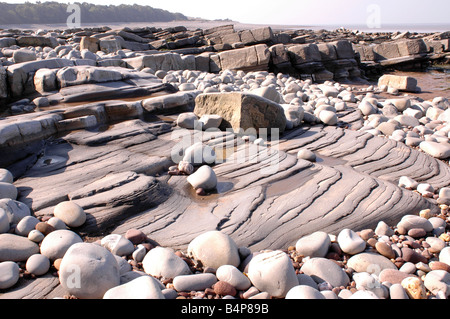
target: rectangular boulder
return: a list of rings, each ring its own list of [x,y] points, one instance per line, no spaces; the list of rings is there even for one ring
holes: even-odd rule
[[[291,61],[293,65],[297,65],[305,63],[316,62],[321,62],[321,55],[319,49],[317,45],[312,43],[310,44],[302,44],[293,46],[288,49]]]
[[[228,51],[224,51],[218,54],[220,66],[220,70],[224,70],[228,69],[233,70],[254,71],[264,71],[268,69],[268,65],[270,61],[270,53],[268,49],[267,45],[263,44]],[[210,69],[213,71],[213,68]]]
[[[399,51],[398,44],[394,42],[386,42],[388,43],[384,43],[373,46],[374,57],[374,61],[379,61],[398,58],[402,56]]]
[[[34,75],[37,70],[42,69],[57,69],[74,65],[74,61],[67,59],[55,58],[53,59],[49,59],[34,61],[20,63],[12,65],[7,67],[8,81],[11,92],[12,97],[19,97],[23,95],[30,94],[35,92],[34,79]]]
[[[280,133],[284,132],[286,125],[286,119],[284,110],[279,104],[267,99],[254,94],[239,92],[231,92],[227,93],[219,93],[199,94],[195,100],[195,106],[194,113],[199,117],[206,115],[211,115],[215,114],[221,116],[223,119],[222,123],[224,128],[231,128],[235,131],[254,129],[258,132],[262,129],[268,129],[268,134],[273,129],[278,129]]]
[[[380,77],[378,82],[378,86],[385,85],[403,91],[412,92],[416,92],[417,88],[417,81],[415,78],[407,76],[399,76],[386,74]]]
[[[407,56],[421,54],[423,53],[426,54],[428,50],[426,44],[423,39],[414,39],[412,40],[408,40],[398,41],[397,43],[399,52],[401,56]]]

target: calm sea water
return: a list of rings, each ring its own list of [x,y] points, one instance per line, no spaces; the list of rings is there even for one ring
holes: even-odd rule
[[[265,24],[249,24],[241,22],[230,21],[192,20],[186,21],[156,22],[143,22],[127,23],[125,22],[97,24],[89,24],[81,23],[81,27],[84,28],[107,25],[113,28],[134,27],[151,27],[164,28],[178,26],[184,26],[189,29],[194,30],[197,28],[206,29],[222,25],[234,24],[235,30],[254,29],[266,26],[271,26],[273,30],[294,30],[307,29],[318,30],[322,29],[331,30],[335,30],[341,27],[352,30],[358,30],[364,32],[394,32],[398,31],[402,32],[406,31],[424,33],[430,33],[450,31],[450,23],[446,24],[421,24],[397,25],[381,24],[380,28],[370,28],[366,25],[316,25],[287,25]],[[26,24],[4,25],[0,24],[0,28],[5,29],[26,29],[30,30],[44,29],[49,30],[62,29],[66,29],[68,25],[62,24],[42,24],[38,25],[34,24]]]

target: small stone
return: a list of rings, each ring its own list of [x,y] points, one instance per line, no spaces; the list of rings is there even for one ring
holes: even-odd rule
[[[15,233],[18,235],[26,237],[28,236],[29,232],[33,230],[40,221],[35,217],[33,216],[25,216],[16,226]]]
[[[59,272],[59,280],[63,288],[70,294],[80,299],[101,299],[108,290],[119,285],[120,285],[120,277],[119,266],[114,255],[104,248],[96,244],[86,243],[78,243],[73,245],[68,249],[61,262]]]
[[[395,254],[391,247],[391,246],[384,242],[378,241],[375,246],[376,250],[382,255],[386,257],[386,258],[393,259],[395,258]]]
[[[347,266],[353,269],[357,272],[364,272],[375,273],[373,272],[379,273],[385,269],[393,269],[397,270],[397,267],[387,258],[376,253],[363,252],[355,255],[350,258],[347,262]]]
[[[248,277],[253,284],[258,290],[266,292],[270,295],[277,298],[283,298],[289,290],[298,284],[298,280],[292,263],[288,255],[281,251],[272,251],[270,252],[266,252],[255,255],[251,260],[248,266]]]
[[[215,284],[214,285],[214,291],[217,295],[226,296],[226,295],[235,296],[237,292],[235,288],[230,284],[227,282],[223,281],[219,281]]]
[[[398,284],[393,284],[389,289],[390,299],[396,300],[395,299],[405,300],[409,299],[409,297],[406,291],[402,286],[401,283],[396,283]]]
[[[347,275],[343,269],[331,260],[324,258],[318,258],[312,258],[305,262],[301,268],[301,272],[305,274],[310,276],[315,282],[319,284],[323,282],[329,283],[332,287],[336,287],[345,286],[349,283],[349,279]]]
[[[399,180],[398,186],[401,187],[408,189],[416,189],[416,188],[418,185],[418,183],[411,178],[406,176],[401,176]]]
[[[18,265],[14,262],[10,261],[0,262],[0,289],[8,289],[14,286],[18,281],[20,277],[20,269]]]
[[[437,295],[441,291],[447,299],[450,295],[450,273],[443,270],[434,270],[425,275],[424,285],[432,294]]]
[[[228,283],[238,290],[244,291],[250,288],[251,284],[250,280],[240,270],[234,266],[228,265],[223,265],[218,268],[216,272],[216,276],[219,281],[226,282]]]
[[[162,277],[168,279],[172,279],[178,276],[191,274],[191,270],[184,260],[176,255],[174,251],[170,248],[156,247],[148,252],[145,257],[143,261],[143,267],[145,272],[150,275],[154,277]]]
[[[450,247],[444,247],[439,254],[439,261],[447,264],[450,265]]]
[[[165,297],[161,290],[160,286],[157,281],[157,280],[150,276],[141,276],[127,283],[112,288],[106,291],[102,299],[165,299]]]
[[[188,246],[187,253],[188,255],[196,260],[201,261],[204,267],[211,267],[217,269],[223,265],[230,265],[238,267],[240,263],[240,259],[237,245],[235,243],[228,235],[218,231],[209,231],[198,236],[191,241]]]
[[[125,238],[132,242],[134,245],[138,245],[142,243],[147,240],[147,235],[145,235],[142,231],[135,229],[130,229],[126,232],[125,237]]]
[[[38,222],[40,223],[36,224],[35,229],[42,233],[45,237],[46,236],[52,232],[56,230],[55,228],[46,222]]]
[[[437,261],[434,261],[429,264],[431,270],[442,270],[446,271],[450,273],[450,265],[448,265],[445,263]]]
[[[27,216],[30,216],[30,211],[29,207],[25,204],[21,202],[15,200],[9,199],[0,199],[0,208],[2,208],[6,213],[8,215],[9,221],[11,225],[19,223],[21,219],[22,219]]]
[[[14,180],[12,173],[8,170],[3,168],[0,168],[0,182],[6,183],[13,184]]]
[[[75,228],[81,226],[85,223],[86,219],[86,214],[83,209],[75,203],[70,201],[65,201],[67,202],[62,202],[55,206],[54,211],[54,216],[62,220],[67,226]]]
[[[187,175],[190,175],[194,173],[194,168],[192,164],[188,162],[184,161],[181,161],[178,165],[177,169],[178,167],[179,172],[181,172]]]
[[[45,236],[40,231],[36,230],[32,230],[28,235],[28,239],[31,241],[36,242],[34,243],[39,243],[43,240]]]
[[[62,230],[67,229],[67,225],[60,219],[56,217],[51,217],[47,222],[48,224],[52,226],[57,230]]]
[[[419,216],[423,218],[428,219],[432,217],[432,214],[430,209],[424,209],[426,210],[422,210],[419,212]]]
[[[395,234],[394,230],[391,229],[389,225],[387,225],[384,221],[380,221],[377,225],[376,229],[375,230],[375,234],[379,236],[379,237],[383,236],[387,236],[389,237]]]
[[[328,251],[331,241],[327,233],[323,232],[316,232],[312,234],[304,237],[298,240],[296,244],[296,250],[300,255],[312,257],[325,257]]]
[[[427,249],[432,253],[440,253],[442,249],[446,248],[446,244],[442,239],[434,237],[427,237],[425,242],[431,246]]]
[[[413,228],[408,231],[408,236],[410,236],[414,238],[421,238],[426,236],[426,231],[424,229],[420,228]]]
[[[324,295],[323,295],[317,290],[309,286],[303,285],[299,285],[290,289],[286,295],[285,299],[326,299]]]
[[[7,233],[3,234],[0,234],[0,262],[7,261],[12,261],[16,262],[25,261],[33,254],[39,253],[39,246],[35,243],[29,240],[28,238],[12,234]]]
[[[353,231],[349,229],[343,229],[339,234],[337,238],[337,241],[342,251],[348,254],[353,255],[357,254],[365,250],[366,246],[366,242],[358,235]]]
[[[429,261],[424,256],[412,249],[410,248],[404,247],[401,249],[402,253],[402,257],[405,261],[414,263],[422,262],[426,263]]]
[[[180,292],[183,291],[202,291],[207,288],[211,288],[217,281],[217,277],[213,274],[207,273],[203,273],[201,274],[187,275],[183,275],[175,277],[173,281],[174,289]]]
[[[147,252],[146,248],[142,245],[138,245],[135,250],[134,252],[133,250],[132,256],[133,260],[134,260],[139,263],[143,261],[147,253]]]
[[[29,257],[26,263],[26,269],[28,272],[37,276],[40,276],[45,274],[49,271],[50,267],[50,260],[45,256],[41,254],[36,254]]]
[[[420,228],[426,231],[426,232],[430,232],[434,229],[433,228],[432,224],[426,219],[419,216],[413,215],[405,215],[397,225],[397,228],[402,228],[407,232],[411,229],[416,228]]]
[[[217,179],[216,175],[214,171],[211,167],[205,165],[201,167],[194,173],[187,178],[188,183],[194,188],[197,189],[197,188],[201,188],[205,190],[212,190],[216,188],[217,184]]]
[[[196,188],[196,194],[199,196],[205,196],[207,195],[206,191],[202,188],[198,188],[197,190]]]
[[[101,240],[101,246],[105,247],[107,249],[112,253],[115,255],[120,256],[128,256],[132,254],[134,250],[134,246],[132,242],[123,236],[121,235],[115,234],[111,234],[106,236]]]
[[[316,155],[311,151],[307,149],[302,149],[298,151],[297,158],[305,160],[312,162],[315,162],[316,160]]]
[[[42,254],[49,258],[50,260],[54,260],[63,257],[68,249],[73,245],[77,243],[81,243],[84,241],[76,233],[69,230],[56,230],[47,235],[44,239],[41,244],[40,250]]]
[[[212,114],[213,115],[202,115],[199,120],[200,123],[202,123],[202,126],[203,130],[214,129],[218,129],[221,124],[223,119],[221,116]]]
[[[18,195],[18,191],[16,187],[12,184],[10,183],[0,182],[0,199],[9,199],[16,200],[16,199]]]
[[[430,155],[438,159],[444,160],[450,158],[450,145],[447,144],[449,143],[441,143],[429,141],[425,141],[419,144],[419,146],[421,150]]]
[[[182,128],[190,129],[194,129],[195,127],[199,125],[198,122],[198,118],[195,114],[191,112],[186,112],[188,113],[182,113],[178,116],[177,121],[177,125]]]
[[[324,124],[332,126],[336,125],[338,122],[338,118],[335,112],[324,110],[319,113],[319,118]]]
[[[413,299],[426,299],[426,292],[425,287],[421,279],[420,279],[416,277],[409,277],[402,280],[401,284],[410,298]]]

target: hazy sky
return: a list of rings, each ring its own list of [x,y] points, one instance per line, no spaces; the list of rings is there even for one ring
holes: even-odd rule
[[[228,18],[243,23],[270,24],[315,25],[332,25],[339,24],[343,25],[360,24],[365,24],[369,21],[378,21],[382,24],[418,24],[429,23],[450,24],[450,0],[362,0],[358,1],[342,0],[226,0],[219,1],[203,0],[134,0],[130,1],[118,0],[79,0],[79,2],[86,2],[105,5],[111,4],[116,5],[122,3],[148,5],[174,12],[179,12],[191,17],[199,17],[207,19],[224,19]],[[26,0],[0,0],[4,2],[17,3],[23,2]],[[76,1],[55,0],[64,3],[72,3]],[[27,0],[31,3],[35,0]]]

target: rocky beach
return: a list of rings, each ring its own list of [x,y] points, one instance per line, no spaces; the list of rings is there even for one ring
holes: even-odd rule
[[[189,26],[175,25],[168,27],[147,26],[34,29],[3,29],[0,33],[0,299],[448,299],[450,295],[450,77],[450,32],[365,32],[345,29],[327,30],[236,26],[232,23],[203,24],[190,21]]]

